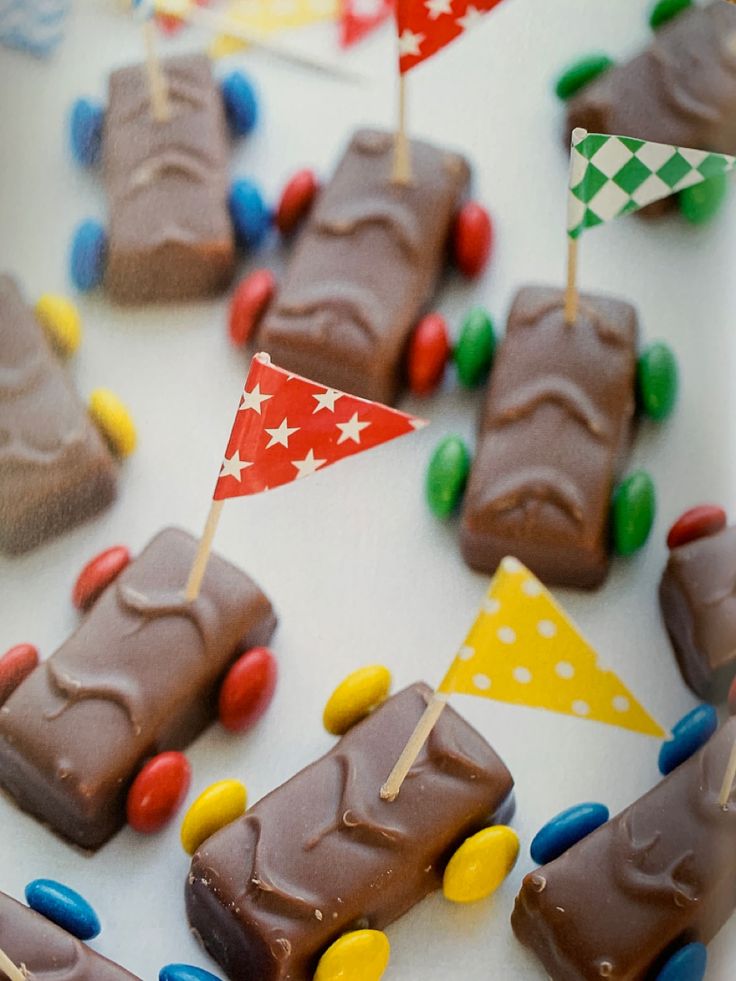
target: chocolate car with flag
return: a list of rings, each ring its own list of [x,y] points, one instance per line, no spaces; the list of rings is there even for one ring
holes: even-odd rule
[[[726,154],[736,153],[736,8],[722,0],[714,0],[702,7],[687,0],[659,0],[652,9],[650,21],[655,33],[650,45],[633,59],[617,66],[609,56],[598,52],[581,58],[562,72],[556,84],[557,95],[567,103],[565,138],[577,127],[608,134],[617,134]],[[700,224],[716,214],[727,192],[728,182],[724,173],[714,173],[704,182],[683,186],[673,196],[649,205],[643,213],[658,216],[675,204],[689,221]]]

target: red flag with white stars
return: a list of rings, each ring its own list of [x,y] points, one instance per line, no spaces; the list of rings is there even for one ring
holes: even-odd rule
[[[388,407],[329,388],[273,365],[267,355],[257,353],[252,361],[213,496],[215,500],[260,493],[310,475],[341,460],[423,427],[424,421]]]
[[[342,47],[347,48],[355,44],[386,20],[393,10],[393,0],[341,0],[339,17],[340,23],[340,42]]]
[[[397,0],[397,25],[399,37],[399,67],[402,75],[436,53],[467,30],[472,29],[481,19],[483,15],[498,5],[502,0]]]

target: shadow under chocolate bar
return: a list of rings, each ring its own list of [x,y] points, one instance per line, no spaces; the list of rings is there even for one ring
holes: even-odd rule
[[[46,918],[0,892],[0,947],[16,965],[27,972],[29,979],[57,981],[140,981],[137,977],[102,956]],[[0,967],[0,978],[6,978]]]
[[[266,643],[275,628],[276,619],[268,599],[247,575],[215,554],[210,558],[199,598],[189,603],[182,591],[196,551],[196,541],[183,531],[168,529],[160,533],[102,594],[75,633],[19,686],[0,710],[0,784],[14,797],[18,805],[82,848],[97,849],[124,824],[126,792],[143,763],[154,754],[187,746],[215,717],[218,687],[229,666],[244,649]]]
[[[0,275],[0,550],[19,554],[70,528],[109,506],[115,498],[118,465],[78,396],[66,372],[11,276]]]
[[[716,534],[693,541],[672,550],[660,584],[660,604],[664,622],[672,643],[683,678],[699,697],[714,702],[725,701],[731,682],[736,674],[736,527],[728,527]]]
[[[104,177],[109,203],[109,241],[104,283],[109,296],[121,303],[139,303],[196,298],[222,292],[231,281],[235,262],[235,243],[227,202],[229,186],[228,168],[230,147],[221,93],[213,78],[210,61],[205,55],[170,57],[161,62],[168,89],[170,119],[158,122],[152,115],[145,65],[130,66],[111,73],[103,137]]]
[[[713,152],[736,155],[736,9],[722,0],[715,0],[706,7],[695,6],[679,14],[670,22],[658,29],[648,48],[627,63],[609,69],[569,101],[566,121],[566,146],[573,128],[581,127],[593,132],[625,136]],[[671,206],[672,198],[645,209],[651,214],[659,213]]]
[[[445,709],[395,802],[381,801],[379,790],[426,706],[431,691],[425,684],[416,684],[395,695],[340,739],[332,750],[257,803],[246,815],[208,839],[195,854],[186,888],[187,911],[192,929],[232,981],[308,981],[325,949],[346,930],[365,928],[382,929],[440,886],[446,861],[463,839],[489,823],[502,806],[511,807],[513,782],[509,771],[483,738],[450,707]]]
[[[283,284],[258,330],[257,345],[285,368],[363,397],[389,403],[395,399],[402,379],[404,354],[411,332],[433,294],[447,259],[449,237],[470,180],[470,168],[463,157],[416,140],[411,143],[413,181],[406,186],[391,182],[394,140],[391,133],[362,129],[354,135],[330,182],[325,186],[295,245]]]
[[[571,848],[566,854],[525,877],[510,921],[519,940],[538,956],[553,981],[590,981],[594,979],[617,978],[641,981],[654,977],[678,947],[693,941],[708,943],[733,913],[736,902],[736,797],[733,793],[725,811],[717,801],[736,732],[736,719],[731,719],[695,754],[639,800]]]
[[[634,420],[638,322],[634,307],[617,299],[581,294],[577,322],[571,327],[564,322],[564,293],[555,289],[531,286],[522,288],[515,297],[490,380],[479,430],[478,445],[461,518],[461,545],[465,560],[475,569],[492,573],[505,555],[514,555],[546,583],[592,588],[604,581],[609,565],[609,510],[614,485],[631,441]]]

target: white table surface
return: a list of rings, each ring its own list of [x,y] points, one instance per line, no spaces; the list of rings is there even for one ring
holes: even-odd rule
[[[473,617],[487,580],[465,568],[457,548],[455,524],[438,525],[423,503],[423,474],[432,445],[447,432],[472,435],[480,394],[458,394],[451,385],[426,404],[407,399],[403,405],[433,418],[431,428],[281,491],[227,505],[215,547],[251,573],[272,597],[281,618],[273,643],[282,671],[273,706],[254,732],[235,739],[214,726],[187,751],[195,769],[190,799],[216,778],[240,777],[254,802],[332,745],[319,720],[326,695],[349,669],[379,660],[392,666],[397,687],[421,678],[436,683]],[[606,586],[593,596],[564,591],[560,596],[607,660],[668,727],[696,702],[679,677],[659,616],[655,589],[665,558],[665,529],[684,508],[705,499],[731,504],[736,477],[733,377],[736,337],[733,330],[736,197],[708,228],[693,229],[675,217],[651,225],[630,218],[593,232],[581,245],[581,285],[626,296],[639,306],[645,338],[666,338],[681,360],[682,390],[676,414],[661,430],[643,426],[631,462],[649,467],[656,481],[660,507],[651,543],[638,558],[616,561]],[[79,298],[86,338],[71,367],[81,392],[109,385],[128,402],[140,426],[140,448],[124,466],[118,503],[103,516],[21,559],[0,558],[0,650],[30,640],[48,657],[78,622],[68,596],[76,574],[88,557],[112,543],[126,543],[136,552],[163,526],[173,522],[199,534],[244,377],[246,357],[229,346],[225,331],[227,300],[130,312],[113,307],[102,294]],[[436,302],[455,322],[470,303],[485,302],[502,325],[514,289],[527,281],[562,281],[565,159],[560,140],[561,110],[549,87],[559,65],[592,48],[627,56],[647,39],[646,0],[511,0],[486,18],[480,28],[410,75],[410,118],[413,132],[465,150],[476,168],[476,192],[496,216],[497,248],[492,266],[476,285],[451,283]],[[532,835],[551,814],[580,799],[600,799],[616,811],[643,793],[658,779],[654,741],[598,724],[459,696],[455,703],[504,756],[516,779],[522,854],[514,873],[494,897],[469,908],[453,907],[435,894],[389,929],[393,958],[386,979],[537,979],[545,974],[512,936],[508,919],[521,877],[533,866],[527,850]],[[63,45],[48,63],[0,49],[0,267],[17,274],[30,298],[46,291],[68,292],[67,249],[72,228],[84,216],[105,217],[100,178],[74,167],[65,144],[65,115],[75,96],[104,96],[108,70],[141,56],[140,33],[112,0],[77,0]],[[0,888],[19,898],[31,878],[50,875],[77,888],[94,903],[105,925],[94,947],[149,981],[167,961],[186,961],[216,970],[188,933],[182,898],[188,860],[178,845],[178,820],[164,834],[143,839],[126,829],[94,857],[83,857],[0,797]],[[374,80],[358,87],[246,54],[233,59],[250,70],[262,95],[262,125],[235,153],[231,172],[254,175],[273,200],[289,173],[306,164],[327,175],[352,127],[360,123],[391,124],[393,81],[392,31],[386,29],[355,52],[352,60]],[[733,978],[736,916],[711,945],[710,980]],[[320,27],[292,39],[318,53],[333,51],[333,33]],[[202,39],[187,31],[169,47],[194,48]],[[284,261],[275,248],[248,263]]]

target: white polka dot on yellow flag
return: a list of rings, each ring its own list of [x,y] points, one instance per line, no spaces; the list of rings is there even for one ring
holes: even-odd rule
[[[543,585],[515,558],[505,558],[492,580],[478,615],[438,691],[471,694],[499,701],[539,708],[597,721],[659,738],[666,736],[664,729],[644,708],[614,672],[599,666],[597,654]]]

